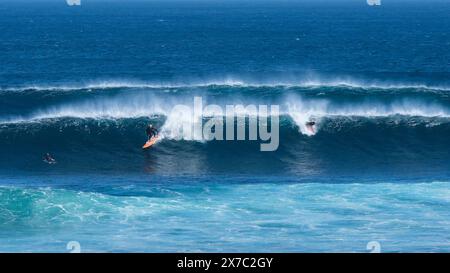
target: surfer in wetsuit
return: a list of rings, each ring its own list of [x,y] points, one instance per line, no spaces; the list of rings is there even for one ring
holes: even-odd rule
[[[149,140],[153,137],[156,137],[158,135],[158,131],[155,127],[154,128],[152,124],[149,124],[146,129],[146,133],[148,137],[148,141]]]

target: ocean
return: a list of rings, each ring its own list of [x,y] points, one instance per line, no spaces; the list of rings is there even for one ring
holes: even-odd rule
[[[0,252],[69,252],[74,241],[82,252],[370,252],[374,243],[381,252],[450,252],[450,242],[450,6],[450,1],[385,0],[380,6],[369,6],[365,0],[295,1],[276,0],[232,1],[183,0],[157,1],[82,0],[80,6],[69,6],[64,0],[0,1]],[[202,98],[204,105],[279,105],[279,144],[275,151],[261,151],[259,140],[201,140],[193,138],[183,128],[194,126],[189,114],[171,111],[178,105],[193,105],[195,98]],[[151,149],[141,149],[147,139],[145,128],[150,122],[160,130],[160,139]],[[49,152],[58,163],[46,164],[42,158]],[[313,132],[305,124],[312,120],[316,123]],[[204,117],[194,121],[204,125],[210,118]]]

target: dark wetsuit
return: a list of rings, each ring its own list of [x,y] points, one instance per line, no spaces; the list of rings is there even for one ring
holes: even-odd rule
[[[46,161],[48,163],[54,163],[57,161],[53,158],[52,158],[50,154],[46,154],[45,156],[44,154],[44,161]]]
[[[153,136],[157,136],[158,132],[158,131],[155,127],[151,127],[149,125],[146,129],[146,133],[149,139],[153,137]]]

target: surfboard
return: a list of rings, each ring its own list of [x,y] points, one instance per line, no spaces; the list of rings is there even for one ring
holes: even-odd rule
[[[157,137],[153,137],[144,144],[142,148],[145,149],[150,147],[157,141],[158,137],[156,136]]]
[[[317,133],[315,131],[314,125],[306,125],[306,128],[313,134]]]

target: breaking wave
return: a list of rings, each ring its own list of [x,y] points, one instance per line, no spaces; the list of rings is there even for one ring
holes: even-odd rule
[[[59,158],[56,170],[73,171],[153,171],[165,173],[240,172],[259,172],[316,173],[344,171],[350,168],[353,173],[357,165],[363,171],[366,167],[375,168],[389,164],[390,168],[400,168],[414,165],[426,172],[433,170],[433,166],[444,166],[450,159],[448,153],[450,129],[450,94],[444,87],[437,88],[426,85],[378,85],[366,83],[362,85],[350,81],[319,82],[315,87],[314,82],[258,82],[226,80],[193,84],[152,85],[117,81],[76,86],[31,86],[18,90],[4,89],[0,93],[0,148],[3,152],[0,158],[1,168],[7,170],[45,169],[40,156],[49,150]],[[260,154],[261,141],[216,141],[206,141],[192,137],[203,133],[194,131],[213,118],[222,118],[224,127],[229,124],[231,117],[246,117],[246,131],[249,127],[249,117],[256,117],[260,119],[279,120],[279,147],[274,153]],[[151,151],[142,151],[141,147],[146,138],[144,130],[148,123],[154,123],[161,131],[161,140]],[[263,113],[258,110],[260,105],[279,105],[279,111]],[[202,99],[203,116],[194,111],[194,101],[196,97]],[[208,112],[208,105],[217,105],[223,112]],[[233,112],[227,112],[227,105],[243,107]],[[313,120],[316,124],[312,129],[305,124]],[[442,174],[448,170],[437,170]]]

